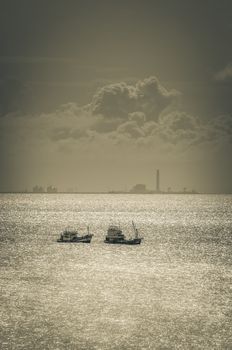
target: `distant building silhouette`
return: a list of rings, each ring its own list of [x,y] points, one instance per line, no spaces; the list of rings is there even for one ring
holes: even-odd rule
[[[155,189],[147,189],[146,185],[144,184],[137,184],[131,188],[131,189],[129,192],[125,191],[111,191],[108,193],[125,193],[144,194],[195,194],[199,193],[194,189],[190,190],[188,188],[184,187],[183,190],[174,190],[169,186],[166,191],[162,190],[161,191],[160,180],[160,173],[159,169],[156,170]]]
[[[132,193],[147,193],[148,191],[145,184],[137,184],[129,191]]]
[[[44,188],[41,186],[36,185],[36,186],[33,187],[33,193],[43,193],[44,192]]]
[[[52,186],[53,185],[51,185],[47,187],[47,193],[57,193],[57,188]]]

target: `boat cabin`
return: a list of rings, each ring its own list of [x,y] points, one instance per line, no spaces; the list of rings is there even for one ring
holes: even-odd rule
[[[120,227],[112,225],[110,226],[109,227],[107,231],[106,239],[109,240],[113,240],[118,239],[116,240],[121,240],[125,239],[125,237],[120,228]]]
[[[76,238],[77,238],[77,236],[78,232],[76,231],[71,231],[65,230],[61,235],[62,239],[65,241],[71,241]]]

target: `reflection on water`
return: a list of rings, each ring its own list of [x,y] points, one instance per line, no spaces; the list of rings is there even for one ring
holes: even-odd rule
[[[232,349],[231,314],[231,290],[232,196],[168,195],[60,195],[0,195],[0,225],[1,307],[0,311],[1,349],[76,349],[80,350],[97,349],[101,350],[160,349]],[[144,240],[140,246],[130,246],[108,245],[103,243],[104,236],[109,224],[120,224],[128,235],[132,234],[131,220],[135,221]],[[77,227],[84,232],[88,223],[94,236],[91,244],[57,244],[56,239],[66,226]]]

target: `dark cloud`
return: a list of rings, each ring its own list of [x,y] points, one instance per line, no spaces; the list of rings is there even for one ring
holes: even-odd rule
[[[157,120],[160,113],[164,109],[172,104],[178,103],[180,92],[173,90],[167,90],[159,81],[156,77],[151,77],[142,81],[138,81],[136,85],[136,111],[142,111],[146,116],[146,120]]]
[[[54,112],[37,115],[32,119],[30,115],[22,117],[14,123],[14,114],[11,115],[8,125],[11,129],[18,128],[22,133],[28,131],[27,137],[31,137],[49,139],[53,142],[62,142],[66,140],[74,142],[91,142],[95,139],[114,140],[114,142],[138,142],[145,145],[150,144],[157,140],[162,143],[173,144],[173,145],[182,144],[186,147],[190,147],[225,138],[232,134],[232,118],[228,115],[220,116],[209,121],[203,122],[197,117],[178,109],[178,103],[179,93],[175,91],[169,91],[162,86],[156,78],[151,77],[132,85],[121,83],[107,85],[101,88],[94,96],[91,103],[83,106],[79,106],[75,103],[70,103],[62,105]]]
[[[152,139],[157,137],[169,143],[174,144],[182,141],[192,143],[202,140],[201,124],[198,118],[184,112],[178,111],[179,99],[180,93],[175,90],[169,90],[165,89],[156,77],[151,77],[139,81],[133,85],[122,83],[112,84],[102,87],[94,96],[92,102],[89,106],[91,114],[97,117],[90,130],[115,138],[114,139],[118,137],[121,141],[127,138],[135,140],[140,139],[146,139],[152,142]]]
[[[99,114],[107,118],[127,119],[129,114],[136,113],[143,113],[147,120],[157,120],[160,112],[172,103],[177,102],[178,98],[180,94],[176,91],[168,91],[162,86],[156,77],[151,77],[142,81],[138,81],[135,85],[130,85],[123,83],[111,84],[101,88],[94,96],[91,104],[92,112],[95,115]]]
[[[94,95],[91,106],[93,114],[100,114],[106,117],[111,118],[123,118],[127,117],[128,113],[132,112],[134,110],[135,102],[135,88],[125,83],[116,83],[118,84],[113,84],[103,87]]]

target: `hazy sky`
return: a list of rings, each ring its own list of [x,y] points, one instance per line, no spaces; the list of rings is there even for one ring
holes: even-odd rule
[[[155,169],[159,167],[161,175],[161,186],[165,191],[169,185],[174,189],[193,188],[205,192],[232,192],[232,25],[232,2],[224,0],[217,1],[179,0],[123,0],[92,1],[86,0],[0,0],[0,165],[0,191],[30,189],[36,184],[45,186],[52,184],[63,190],[73,187],[83,190],[129,189],[136,183],[144,183],[151,189],[155,187]]]

